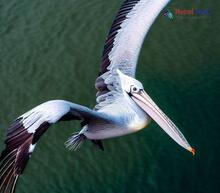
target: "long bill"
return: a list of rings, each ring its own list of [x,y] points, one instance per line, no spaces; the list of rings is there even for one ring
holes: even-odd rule
[[[177,127],[162,111],[154,102],[147,93],[143,90],[142,90],[137,93],[132,93],[132,99],[149,115],[165,132],[175,141],[181,146],[189,151],[194,155],[195,153],[195,149],[191,147],[187,141],[184,136]]]

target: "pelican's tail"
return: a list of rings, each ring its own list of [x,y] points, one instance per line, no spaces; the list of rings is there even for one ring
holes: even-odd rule
[[[66,148],[70,149],[68,150],[73,150],[75,151],[81,146],[84,141],[85,139],[86,141],[86,136],[84,134],[80,133],[73,135],[65,142]]]

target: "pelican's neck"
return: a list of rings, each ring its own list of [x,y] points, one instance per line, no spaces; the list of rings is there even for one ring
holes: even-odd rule
[[[129,124],[129,127],[133,128],[138,130],[143,128],[147,125],[148,125],[151,120],[151,119],[148,114],[145,113],[147,112],[145,112],[131,99],[127,93],[124,93],[124,101],[126,101],[126,103],[129,107],[130,110],[131,108],[130,112],[133,116],[133,117]]]
[[[143,128],[149,123],[151,119],[125,92],[124,94],[123,94],[119,97],[112,103],[108,105],[107,105],[98,111],[98,112],[105,114],[116,124],[118,124],[126,128],[129,128],[135,131]]]

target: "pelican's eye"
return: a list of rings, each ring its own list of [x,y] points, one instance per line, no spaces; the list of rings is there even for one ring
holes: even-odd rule
[[[132,93],[138,93],[139,91],[139,89],[135,86],[132,85],[130,91]]]

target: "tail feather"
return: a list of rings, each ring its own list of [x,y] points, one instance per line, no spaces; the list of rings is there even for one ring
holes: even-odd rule
[[[80,147],[86,138],[87,137],[83,134],[77,133],[79,134],[76,134],[72,136],[67,140],[65,144],[66,148],[70,149],[68,150],[72,150],[76,151],[79,147],[80,149]]]

